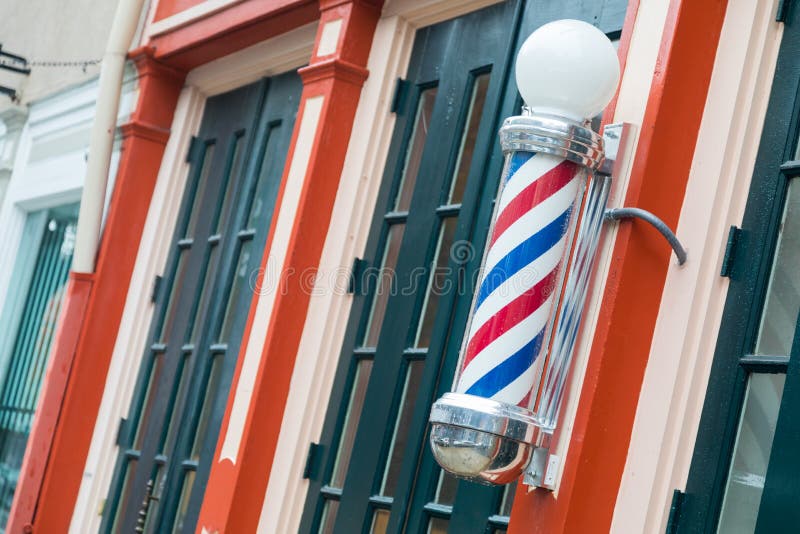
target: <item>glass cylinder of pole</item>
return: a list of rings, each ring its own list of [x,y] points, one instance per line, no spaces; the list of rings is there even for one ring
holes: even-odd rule
[[[437,461],[448,471],[459,476],[499,484],[510,482],[519,476],[530,458],[533,440],[539,423],[530,408],[532,396],[541,380],[551,330],[558,306],[564,266],[571,250],[576,211],[584,192],[589,173],[601,163],[603,156],[603,139],[586,125],[562,117],[533,113],[526,109],[522,115],[507,119],[499,133],[506,161],[482,269],[462,350],[460,370],[455,392],[446,394],[433,405],[430,419],[432,423],[431,442]],[[549,383],[567,374],[547,366]],[[556,398],[547,392],[546,399]]]

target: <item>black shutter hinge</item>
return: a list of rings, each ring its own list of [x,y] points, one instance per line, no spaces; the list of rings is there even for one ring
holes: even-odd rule
[[[319,443],[310,442],[308,453],[303,473],[303,479],[314,479],[317,474],[319,461],[321,457],[322,447]]]
[[[405,105],[410,86],[411,86],[410,82],[399,77],[397,80],[390,111],[393,113],[400,113]]]
[[[119,424],[116,440],[116,445],[122,447],[127,447],[129,444],[129,426],[130,428],[129,420],[125,418],[121,418]]]
[[[684,502],[686,494],[682,490],[675,489],[672,497],[665,534],[676,534],[678,531],[679,522],[680,520],[681,508]]]
[[[741,228],[735,226],[731,226],[729,232],[720,272],[720,276],[731,278],[732,275],[735,258],[742,232]]]
[[[363,280],[366,267],[368,263],[366,260],[359,258],[354,258],[353,264],[351,268],[349,284],[348,285],[348,294],[361,295],[363,290]]]
[[[793,3],[793,0],[780,0],[777,8],[775,21],[785,23],[789,15],[789,13]]]
[[[191,162],[195,159],[198,154],[200,149],[203,144],[200,138],[196,136],[192,136],[190,140],[187,152],[186,158],[186,162]]]
[[[163,277],[157,274],[154,279],[153,284],[151,298],[151,303],[155,303],[158,299],[163,280]]]

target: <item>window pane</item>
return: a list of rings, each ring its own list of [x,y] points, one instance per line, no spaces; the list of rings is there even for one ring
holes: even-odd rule
[[[188,238],[192,238],[195,233],[197,223],[203,217],[200,207],[203,201],[208,182],[208,178],[212,165],[214,150],[214,144],[207,144],[205,150],[201,170],[193,197],[191,210],[187,224],[184,233],[184,237]]]
[[[193,484],[195,477],[195,470],[185,472],[178,508],[173,525],[172,533],[178,533],[183,532],[184,527],[184,523],[188,509],[189,501]]]
[[[154,478],[155,482],[151,491],[151,499],[149,503],[148,511],[144,527],[144,532],[150,534],[156,532],[156,526],[165,483],[165,475],[167,470],[165,465],[161,464],[156,466],[156,473]]]
[[[208,426],[222,373],[222,366],[221,359],[225,355],[217,355],[212,358],[210,371],[206,382],[206,386],[202,391],[204,398],[195,433],[194,441],[192,446],[191,459],[195,461],[199,461],[200,454],[208,430]]]
[[[756,349],[756,354],[773,355],[789,355],[792,339],[800,309],[800,272],[797,267],[800,263],[800,191],[796,180],[792,180],[789,186],[783,218],[781,225],[766,299]]]
[[[252,260],[250,250],[252,241],[245,241],[241,245],[235,270],[233,272],[233,279],[231,283],[222,326],[217,337],[218,342],[225,343],[229,340],[235,317],[235,309],[236,303],[241,296],[242,292],[249,290],[250,277],[252,273],[252,267],[250,264]]]
[[[249,211],[246,228],[255,228],[266,214],[267,210],[271,207],[271,202],[275,197],[277,189],[281,181],[268,178],[275,175],[271,168],[283,159],[275,153],[280,137],[279,131],[279,126],[272,126],[269,131],[260,172]]]
[[[490,81],[490,73],[484,73],[475,78],[471,101],[462,137],[461,144],[449,195],[449,204],[462,203],[463,196],[467,181],[471,161],[476,142],[483,110]]]
[[[169,409],[167,415],[166,439],[162,444],[161,450],[163,454],[170,455],[173,446],[182,422],[181,420],[176,418],[182,416],[182,410],[178,409],[185,392],[188,382],[189,366],[188,361],[189,355],[184,355],[180,363],[176,374],[177,380],[174,385]]]
[[[407,211],[409,208],[421,161],[424,147],[432,115],[437,89],[433,87],[423,91],[420,95],[415,117],[414,128],[408,145],[402,178],[395,201],[395,211]]]
[[[331,500],[326,500],[323,512],[319,530],[318,529],[319,534],[333,534],[334,527],[339,504],[339,501]]]
[[[175,309],[177,305],[181,291],[180,291],[186,277],[188,269],[188,262],[187,258],[189,254],[189,249],[182,249],[178,258],[172,283],[169,289],[169,299],[164,318],[161,326],[159,338],[162,342],[166,342],[172,328],[176,314]]]
[[[396,267],[405,226],[404,224],[396,224],[390,227],[382,258],[380,270],[370,272],[368,276],[374,274],[378,278],[375,284],[372,306],[367,325],[363,345],[369,347],[376,347],[380,330],[384,317],[387,304],[396,283]]]
[[[510,516],[515,493],[516,485],[514,484],[509,484],[505,486],[503,493],[503,497],[499,508],[498,515],[505,516]]]
[[[438,304],[441,296],[454,289],[448,286],[452,279],[448,267],[451,256],[459,254],[463,251],[454,250],[453,243],[457,225],[457,217],[451,217],[444,220],[440,233],[436,253],[429,278],[427,292],[420,317],[416,339],[415,346],[419,348],[425,348],[429,346]],[[467,242],[463,245],[470,246]]]
[[[753,533],[755,526],[777,421],[779,408],[785,380],[785,374],[751,374],[749,379],[726,488],[718,530],[722,534]]]
[[[225,175],[223,177],[223,181],[225,188],[220,210],[217,216],[214,233],[219,234],[224,227],[228,222],[233,201],[235,187],[238,182],[238,178],[242,157],[242,152],[241,148],[244,132],[240,132],[235,135],[232,146],[229,152]]]
[[[111,532],[119,532],[119,528],[125,512],[132,503],[132,489],[136,476],[136,468],[137,464],[135,459],[129,459],[125,468],[121,492],[117,504],[112,528]]]
[[[148,378],[141,407],[140,409],[136,433],[133,442],[134,449],[141,450],[144,438],[145,430],[152,412],[154,408],[156,393],[155,389],[159,381],[163,359],[163,355],[156,355],[151,356],[150,368],[148,371]]]
[[[359,360],[357,366],[344,423],[342,429],[331,479],[331,485],[338,488],[342,487],[350,460],[359,419],[363,408],[366,391],[373,364],[372,360]]]
[[[190,344],[199,342],[199,336],[203,328],[203,316],[204,312],[208,307],[208,300],[212,292],[213,286],[214,278],[217,273],[216,265],[219,247],[212,244],[209,252],[203,277],[203,282],[200,288],[200,294],[196,300],[193,315],[191,332],[187,340]]]
[[[458,483],[458,479],[452,475],[441,469],[436,494],[436,502],[439,504],[448,505],[452,506],[454,504]]]
[[[429,522],[428,529],[428,534],[447,534],[448,524],[449,526],[449,520],[440,518],[431,518]]]
[[[424,366],[424,360],[415,360],[408,363],[401,400],[386,464],[384,470],[383,481],[381,491],[382,495],[390,496],[394,495],[399,475],[404,453],[407,447],[407,439],[416,402],[419,392]]]
[[[385,534],[387,530],[390,512],[386,510],[376,510],[374,513],[372,526],[371,530],[371,534]]]

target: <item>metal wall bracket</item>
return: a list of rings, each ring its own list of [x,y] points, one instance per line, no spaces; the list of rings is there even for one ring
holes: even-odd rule
[[[673,231],[662,220],[652,213],[641,208],[629,207],[614,208],[605,210],[605,220],[619,220],[633,218],[639,219],[648,223],[656,229],[669,243],[676,255],[679,265],[683,265],[686,261],[688,254]]]

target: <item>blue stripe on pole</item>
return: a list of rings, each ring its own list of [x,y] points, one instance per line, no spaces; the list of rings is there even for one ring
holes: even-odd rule
[[[506,178],[506,183],[512,179],[513,177],[522,166],[533,157],[536,155],[532,152],[517,151],[512,154],[509,163],[508,172]]]
[[[502,390],[523,374],[534,362],[540,350],[544,335],[544,328],[535,337],[522,348],[485,374],[468,389],[465,393],[486,398],[490,398]]]
[[[509,278],[541,256],[557,244],[564,234],[565,227],[568,221],[571,209],[568,209],[541,230],[524,241],[505,256],[487,273],[481,285],[476,305],[476,310],[490,294]]]

